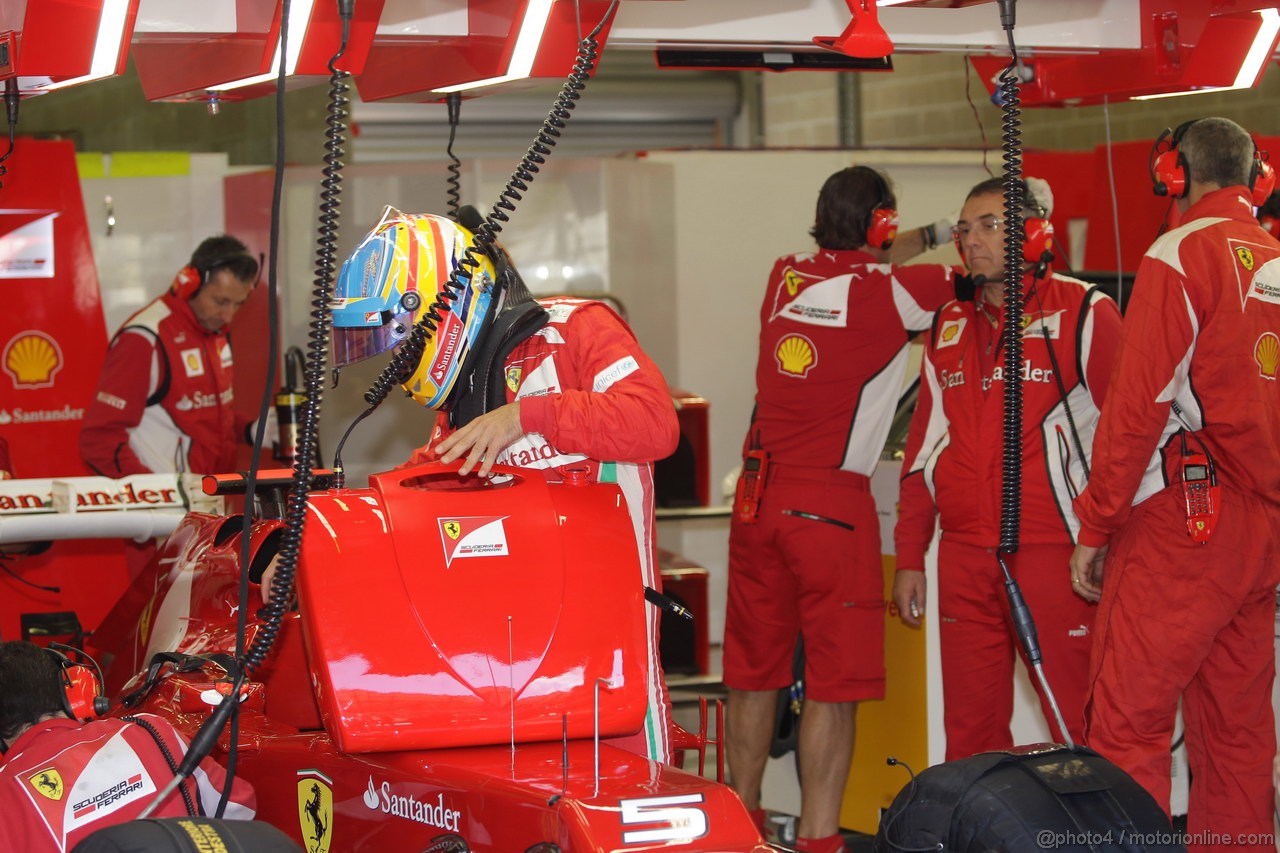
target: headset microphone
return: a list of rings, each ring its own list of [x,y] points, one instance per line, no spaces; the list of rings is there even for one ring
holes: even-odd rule
[[[955,276],[954,283],[955,298],[959,301],[970,302],[975,301],[977,290],[988,282],[988,278],[982,274],[977,274],[972,276],[964,275]]]

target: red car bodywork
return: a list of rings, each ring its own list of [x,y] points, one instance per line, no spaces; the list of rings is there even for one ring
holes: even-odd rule
[[[369,488],[315,492],[310,496],[297,580],[298,608],[285,615],[274,651],[246,685],[239,715],[237,772],[255,784],[262,818],[291,834],[311,853],[365,850],[582,851],[768,851],[738,798],[723,785],[612,746],[599,738],[636,732],[644,720],[645,602],[626,507],[615,484],[555,483],[508,468],[496,482],[460,478],[436,465],[374,475]],[[155,589],[130,635],[115,647],[109,682],[126,693],[138,688],[152,654],[170,650],[192,655],[234,651],[239,592],[242,519],[191,514],[160,550],[155,575],[137,582]],[[129,708],[163,714],[190,735],[219,700],[226,676],[214,665],[190,672],[162,666],[163,677]],[[280,521],[261,521],[250,533],[253,564],[266,563]],[[230,739],[225,731],[214,756],[225,763]],[[263,627],[250,615],[249,643]]]

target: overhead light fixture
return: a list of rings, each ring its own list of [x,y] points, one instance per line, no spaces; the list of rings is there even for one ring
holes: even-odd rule
[[[132,0],[105,0],[102,7],[89,73],[81,76],[56,81],[40,87],[41,91],[51,91],[112,76],[117,72],[123,58],[124,36]]]
[[[1272,7],[1253,11],[1260,16],[1261,22],[1257,33],[1240,67],[1233,84],[1229,86],[1209,87],[1139,96],[1135,96],[1131,100],[1149,100],[1251,88],[1256,84],[1266,62],[1274,49],[1277,36],[1280,32],[1280,11]]]
[[[502,75],[439,88],[430,91],[443,94],[462,91],[528,78],[532,70],[551,10],[552,0],[530,0],[524,15],[506,74]]]
[[[307,27],[311,17],[314,0],[294,0],[290,7],[290,13],[288,23],[288,52],[285,62],[285,74],[289,76],[295,73],[302,50]],[[278,77],[281,60],[280,39],[277,40],[269,71],[236,80],[209,86],[208,92],[221,92],[264,83],[274,82]]]

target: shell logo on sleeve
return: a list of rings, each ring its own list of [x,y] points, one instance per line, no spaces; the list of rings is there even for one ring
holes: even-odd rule
[[[180,351],[180,356],[186,376],[190,378],[204,375],[205,371],[201,351],[199,348],[191,348]]]
[[[960,318],[952,320],[948,320],[943,323],[938,333],[936,345],[938,349],[958,344],[962,337],[967,322],[967,318]]]
[[[1276,380],[1277,369],[1280,364],[1280,337],[1271,332],[1266,332],[1259,337],[1254,348],[1254,358],[1259,367],[1261,377],[1272,381]]]
[[[775,352],[775,357],[780,372],[786,375],[804,378],[817,363],[817,351],[812,341],[805,336],[797,334],[791,334],[784,337],[779,343]]]

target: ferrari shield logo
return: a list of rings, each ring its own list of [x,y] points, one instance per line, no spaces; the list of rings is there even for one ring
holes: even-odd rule
[[[787,270],[784,276],[784,281],[787,291],[790,296],[796,296],[800,285],[804,282],[804,278],[799,274],[793,270]]]
[[[518,366],[511,366],[505,372],[505,379],[507,386],[512,393],[518,392],[520,382],[522,377],[522,367]]]
[[[62,799],[64,792],[64,783],[57,769],[49,768],[40,771],[28,777],[28,782],[36,792],[51,800],[58,801]]]
[[[298,810],[301,832],[305,848],[310,853],[329,853],[332,837],[333,798],[330,780],[315,770],[307,770],[298,772]]]
[[[445,519],[438,519],[446,568],[456,559],[507,556],[509,552],[503,521],[506,517],[479,516]]]
[[[1246,270],[1253,271],[1255,264],[1254,257],[1251,251],[1246,247],[1241,246],[1235,249],[1235,253],[1237,257]]]

